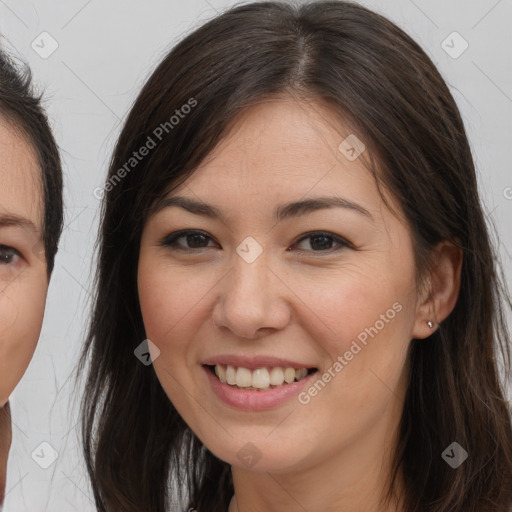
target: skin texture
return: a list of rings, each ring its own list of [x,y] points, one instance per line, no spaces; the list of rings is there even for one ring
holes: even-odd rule
[[[261,104],[244,113],[235,127],[187,182],[169,194],[201,200],[222,210],[224,221],[193,214],[178,207],[168,207],[149,217],[142,235],[138,273],[139,297],[147,336],[161,351],[153,366],[167,395],[192,430],[215,455],[232,465],[236,499],[229,510],[259,512],[280,510],[322,512],[344,510],[352,512],[385,510],[377,503],[387,481],[406,385],[406,354],[411,338],[427,338],[432,332],[426,321],[441,322],[452,310],[458,294],[461,256],[453,246],[445,243],[436,248],[437,268],[420,292],[416,286],[412,239],[406,222],[386,208],[373,179],[360,158],[350,162],[337,148],[349,133],[324,106],[282,98]],[[291,358],[326,373],[364,329],[374,325],[396,303],[402,307],[329,383],[305,405],[294,399],[268,411],[242,411],[222,403],[212,391],[201,364],[206,358],[226,354]],[[340,196],[365,208],[372,217],[344,208],[325,209],[277,222],[272,211],[281,204],[320,196]],[[185,251],[160,245],[165,236],[181,229],[197,229],[208,233],[202,248]],[[264,252],[249,265],[234,250],[248,236],[255,238]],[[303,238],[306,233],[322,230],[348,240],[352,246],[342,247],[334,240],[324,248],[316,249],[314,238]],[[249,468],[236,453],[250,441],[261,458]],[[186,249],[187,237],[181,237],[177,244]],[[389,197],[392,206],[401,215],[396,201]],[[401,510],[394,502],[386,510]]]
[[[0,212],[0,403],[2,419],[0,423],[0,489],[4,488],[7,457],[11,436],[11,424],[6,405],[10,395],[26,370],[34,352],[42,325],[48,281],[41,234],[43,214],[42,198],[43,194],[39,176],[39,166],[31,147],[18,132],[0,118]],[[13,216],[23,220],[22,224],[13,223]]]

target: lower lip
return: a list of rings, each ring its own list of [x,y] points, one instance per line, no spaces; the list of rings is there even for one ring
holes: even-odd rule
[[[235,408],[250,411],[259,411],[272,409],[277,407],[289,400],[297,396],[304,387],[316,376],[317,372],[311,374],[298,381],[265,391],[243,390],[221,382],[211,371],[208,367],[202,366],[213,390],[220,400]]]

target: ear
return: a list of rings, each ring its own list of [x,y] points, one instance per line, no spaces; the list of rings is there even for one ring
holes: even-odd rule
[[[418,306],[411,336],[418,339],[428,338],[437,328],[439,323],[446,319],[454,308],[458,298],[460,287],[462,262],[463,258],[462,250],[450,242],[445,241],[438,244],[432,251],[432,262],[430,274],[425,285],[423,295]],[[428,322],[433,322],[433,328],[429,327]]]

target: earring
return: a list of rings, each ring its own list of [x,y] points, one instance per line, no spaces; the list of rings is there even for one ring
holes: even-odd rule
[[[428,322],[427,320],[427,324],[430,329],[432,329],[434,326],[433,322],[429,320]]]

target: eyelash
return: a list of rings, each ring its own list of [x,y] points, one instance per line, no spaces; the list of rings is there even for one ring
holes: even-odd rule
[[[21,258],[22,257],[18,250],[12,247],[7,246],[0,244],[0,265],[9,265],[13,264],[12,258],[17,256],[17,257]],[[9,253],[6,260],[5,256],[5,253]]]
[[[201,235],[208,239],[213,240],[207,233],[199,230],[182,230],[168,235],[161,241],[159,245],[167,247],[172,250],[176,250],[184,252],[197,252],[203,249],[208,249],[212,247],[189,248],[181,246],[176,241],[188,235]],[[325,250],[305,250],[301,249],[298,251],[318,253],[332,253],[343,249],[350,248],[354,249],[354,246],[349,242],[343,238],[332,233],[323,231],[316,231],[307,233],[296,241],[294,245],[299,243],[309,238],[324,236],[331,239],[340,245],[336,248],[332,248]]]

